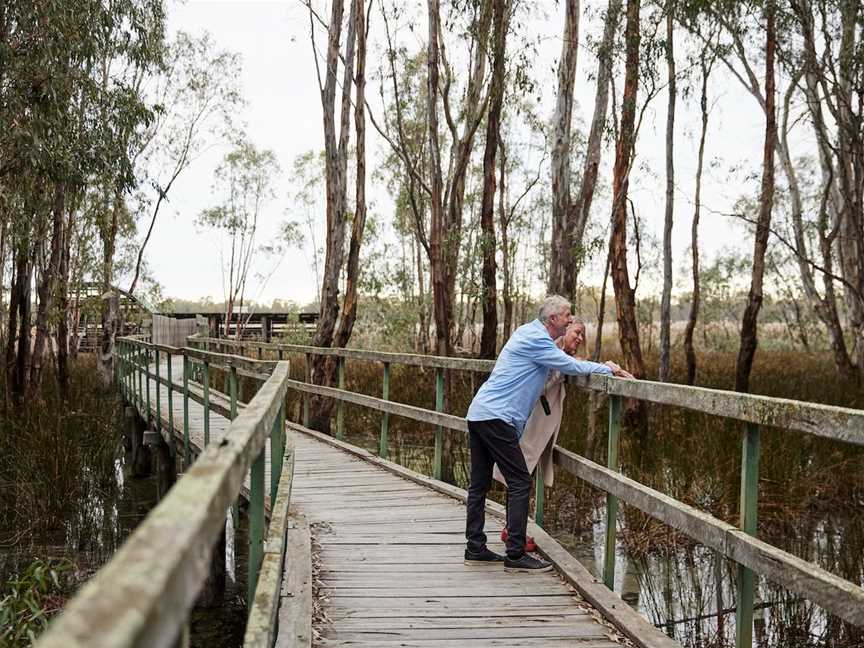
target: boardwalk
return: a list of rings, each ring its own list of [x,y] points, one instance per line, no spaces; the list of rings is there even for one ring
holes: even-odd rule
[[[312,524],[321,562],[320,580],[326,621],[318,625],[322,646],[423,646],[583,646],[587,648],[603,648],[620,645],[610,638],[612,632],[593,617],[590,610],[554,572],[536,575],[508,574],[502,568],[473,568],[463,565],[465,509],[460,503],[369,464],[301,433],[297,437],[293,502]],[[486,524],[492,538],[501,528],[501,520],[490,516]],[[489,547],[504,552],[499,540]]]
[[[393,646],[430,648],[469,645],[479,648],[498,646],[578,646],[586,648],[606,648],[622,645],[613,632],[555,571],[539,575],[509,574],[501,568],[473,568],[463,565],[465,508],[461,503],[377,467],[304,433],[301,427],[289,424],[295,440],[295,470],[291,498],[293,511],[305,517],[311,527],[318,558],[318,593],[322,614],[316,617],[315,646]],[[190,443],[196,452],[204,447],[204,407],[189,399]],[[150,378],[150,408],[155,415],[158,389],[159,413],[166,428],[169,420],[168,387]],[[228,428],[229,418],[210,411],[210,443],[218,443]],[[487,521],[491,548],[503,553],[503,544],[496,538],[503,522],[490,514]],[[172,399],[175,434],[182,439],[183,399],[176,391]],[[173,358],[172,379],[178,390],[182,388],[182,358]],[[210,390],[211,403],[229,408],[225,394]],[[280,637],[276,645],[292,646],[294,637]],[[159,372],[164,378],[168,370],[163,360]],[[266,480],[269,484],[269,456]]]
[[[489,361],[280,344],[241,343],[198,337],[191,347],[175,348],[134,338],[120,339],[118,373],[124,395],[154,432],[145,434],[129,408],[129,432],[137,452],[142,442],[155,448],[163,498],[107,564],[73,598],[38,643],[39,648],[162,647],[189,639],[189,615],[200,593],[224,580],[224,557],[213,550],[225,532],[225,512],[243,496],[248,502],[247,618],[244,639],[245,648],[332,646],[559,646],[608,647],[630,642],[643,648],[675,648],[679,645],[634,611],[612,591],[619,499],[737,563],[736,646],[752,646],[756,573],[855,625],[864,625],[864,587],[760,540],[757,536],[759,447],[762,426],[798,432],[864,446],[864,411],[702,388],[592,376],[576,384],[609,397],[608,454],[605,466],[556,445],[553,456],[556,467],[607,493],[605,544],[607,548],[602,580],[593,576],[542,528],[542,505],[528,530],[558,572],[538,575],[508,574],[501,568],[467,568],[462,562],[465,491],[284,419],[288,393],[337,399],[336,430],[342,429],[345,402],[381,412],[380,453],[386,457],[389,415],[436,426],[433,474],[439,474],[445,434],[466,434],[465,418],[443,413],[444,370],[484,372],[493,368]],[[621,406],[625,397],[742,421],[740,528],[619,473]],[[382,363],[382,398],[290,379],[285,353],[336,356],[339,386],[343,383],[345,358]],[[436,369],[436,411],[388,400],[389,370],[392,363]],[[195,460],[184,462],[182,479],[167,491],[176,464],[162,438],[176,448],[186,432]],[[487,505],[490,546],[503,550],[496,537],[504,517],[500,505]],[[247,405],[236,401],[238,376],[256,378],[259,388]],[[183,359],[194,367],[205,385],[183,379]],[[215,390],[223,370],[231,397]],[[262,361],[265,349],[280,362]]]

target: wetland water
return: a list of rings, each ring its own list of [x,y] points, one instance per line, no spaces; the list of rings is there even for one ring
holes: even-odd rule
[[[118,423],[115,436],[101,457],[96,453],[81,453],[75,457],[80,461],[57,466],[60,472],[74,471],[74,496],[65,499],[65,506],[55,517],[56,524],[47,529],[43,524],[40,528],[0,529],[0,536],[4,541],[0,548],[0,586],[15,574],[20,574],[34,559],[63,558],[72,564],[71,577],[64,595],[70,594],[106,563],[141,521],[157,503],[157,477],[153,476],[133,476],[131,453],[123,448],[121,427]],[[241,645],[245,623],[246,564],[248,536],[245,516],[241,515],[236,531],[229,515],[226,520],[227,542],[226,550],[227,566],[226,591],[222,602],[207,608],[196,606],[190,617],[191,645],[203,648],[231,648]],[[58,483],[65,480],[65,474],[58,474]],[[106,454],[110,454],[110,463],[106,462]]]

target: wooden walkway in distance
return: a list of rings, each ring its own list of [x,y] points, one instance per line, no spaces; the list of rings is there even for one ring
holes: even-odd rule
[[[469,567],[463,564],[465,512],[464,504],[386,470],[298,430],[299,426],[288,424],[295,441],[295,468],[291,499],[293,511],[302,514],[310,524],[319,566],[316,576],[322,618],[316,618],[314,646],[445,648],[469,645],[473,648],[556,646],[577,646],[583,648],[611,648],[622,645],[616,632],[597,620],[599,615],[555,571],[542,574],[509,574],[499,567]],[[203,448],[203,405],[189,399],[190,442],[197,449]],[[229,419],[210,411],[210,443],[217,443],[228,430]],[[490,549],[504,553],[499,537],[501,520],[488,514],[486,527]],[[173,417],[175,432],[182,439],[183,393],[173,393]],[[168,414],[167,386],[159,385],[161,418],[167,428]],[[182,358],[174,358],[172,381],[182,388]],[[155,379],[150,379],[152,412],[156,412]],[[277,646],[294,645],[290,637],[278,637]],[[211,389],[213,402],[225,397]],[[269,484],[269,460],[264,484]],[[159,372],[165,377],[165,362]]]

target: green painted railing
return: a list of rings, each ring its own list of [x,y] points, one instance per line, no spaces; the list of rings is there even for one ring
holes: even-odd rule
[[[854,625],[864,626],[864,588],[760,540],[757,536],[759,452],[760,426],[798,431],[851,444],[864,445],[864,411],[742,393],[648,381],[635,381],[595,375],[568,381],[585,389],[606,394],[609,399],[609,412],[606,467],[556,445],[553,457],[557,466],[607,493],[603,581],[611,590],[615,579],[616,526],[619,500],[627,503],[661,521],[738,564],[738,599],[736,607],[737,648],[749,648],[753,643],[754,572],[762,575]],[[746,423],[742,446],[739,524],[738,528],[620,474],[619,469],[620,417],[624,398],[679,407]],[[463,370],[487,373],[494,367],[494,361],[250,341],[239,342],[222,339],[208,338],[196,341],[263,357],[265,350],[282,358],[289,354],[303,354],[306,359],[306,382],[288,380],[289,388],[304,394],[303,424],[308,427],[310,395],[325,396],[382,412],[378,454],[386,458],[390,414],[396,415],[436,426],[432,476],[440,480],[444,429],[467,432],[465,419],[443,412],[445,370]],[[342,368],[346,359],[379,362],[383,365],[382,399],[346,391],[342,380],[339,389],[311,384],[309,369],[311,356],[336,356]],[[435,411],[389,401],[390,366],[396,364],[436,369]],[[535,521],[542,525],[545,490],[538,470]]]
[[[240,497],[247,474],[250,480],[249,505],[250,528],[248,582],[249,621],[244,646],[259,648],[272,647],[277,631],[277,613],[285,561],[287,521],[294,462],[293,438],[286,437],[285,399],[289,381],[289,363],[252,361],[241,356],[154,344],[139,338],[118,338],[116,352],[118,386],[125,400],[134,406],[150,428],[161,432],[170,444],[183,443],[184,474],[140,524],[115,555],[68,603],[65,610],[37,642],[37,647],[164,646],[188,640],[188,617],[209,573],[210,556],[217,538],[224,532],[226,512]],[[203,443],[199,446],[191,441],[189,401],[203,405]],[[211,411],[232,420],[220,443],[210,443],[209,416]],[[228,397],[210,392],[210,367],[226,371],[230,388]],[[238,401],[238,374],[256,379],[260,386],[249,403]],[[183,357],[183,380],[174,381],[172,359]],[[183,398],[183,419],[176,422],[173,407],[176,392]],[[264,484],[266,447],[269,440],[271,483]],[[195,365],[202,368],[203,385],[192,381]],[[270,501],[270,525],[266,528],[265,499]],[[162,408],[164,391],[167,411]]]

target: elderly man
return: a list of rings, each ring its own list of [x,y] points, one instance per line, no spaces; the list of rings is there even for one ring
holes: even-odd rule
[[[553,341],[564,334],[571,320],[570,303],[561,296],[554,295],[546,298],[540,307],[537,319],[518,328],[501,351],[492,373],[476,394],[467,413],[471,459],[471,470],[467,506],[465,564],[474,566],[504,564],[506,571],[535,573],[551,570],[551,565],[525,552],[526,534],[530,489],[530,476],[519,442],[526,422],[543,389],[550,368],[569,375],[599,374],[630,376],[612,361],[604,364],[575,359],[563,352]],[[500,468],[508,487],[506,558],[488,549],[484,532],[486,495],[490,487],[495,463]]]

